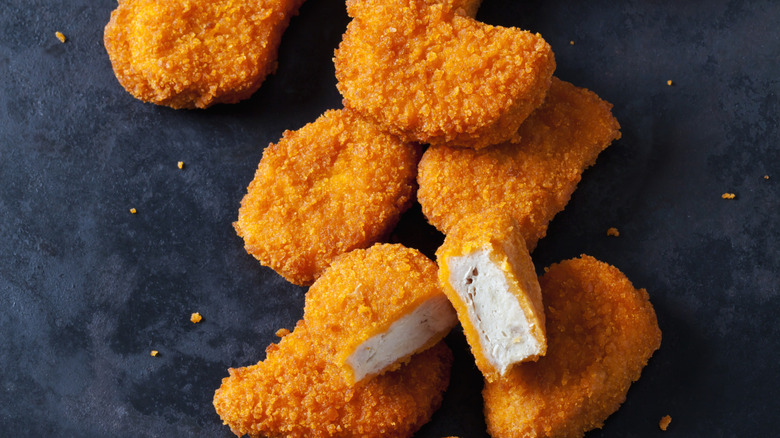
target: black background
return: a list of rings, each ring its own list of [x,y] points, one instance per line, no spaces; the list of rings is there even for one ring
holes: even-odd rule
[[[248,102],[201,111],[178,111],[139,102],[119,87],[101,40],[114,0],[3,0],[0,11],[0,436],[232,436],[211,407],[212,395],[229,368],[259,362],[278,327],[291,328],[302,314],[305,289],[293,286],[246,254],[231,225],[264,146],[340,104],[331,58],[347,22],[343,1],[309,0],[291,24],[280,50],[278,70]],[[780,407],[778,361],[780,297],[779,211],[780,147],[780,1],[535,1],[485,0],[478,17],[491,24],[516,26],[540,32],[555,49],[560,78],[591,89],[613,104],[624,137],[601,155],[533,255],[538,268],[585,252],[618,267],[638,286],[648,289],[663,332],[663,344],[630,392],[624,406],[590,437],[700,437],[773,436]],[[481,381],[458,328],[448,339],[456,354],[452,382],[441,409],[417,437],[486,437],[481,410]],[[425,223],[417,207],[405,216],[394,237],[431,254],[442,237]],[[659,430],[657,423],[666,413],[674,418],[667,433]],[[188,321],[195,310],[205,317],[199,325]],[[617,238],[604,234],[613,225],[621,231]],[[54,37],[61,30],[69,39],[64,45]],[[735,192],[736,200],[721,199],[723,192]]]

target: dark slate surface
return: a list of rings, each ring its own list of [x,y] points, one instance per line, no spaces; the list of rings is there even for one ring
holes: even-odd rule
[[[330,59],[347,21],[342,2],[310,0],[291,24],[280,52],[278,71],[253,98],[241,104],[200,111],[176,111],[138,102],[116,82],[102,43],[102,32],[115,0],[4,0],[0,10],[0,355],[0,436],[82,436],[87,437],[232,436],[213,411],[210,400],[227,368],[260,361],[277,328],[291,328],[301,315],[305,289],[292,286],[246,254],[230,225],[264,146],[340,104]],[[489,23],[518,26],[541,32],[556,50],[559,77],[592,89],[614,104],[624,135],[590,169],[566,210],[556,218],[533,256],[538,268],[585,252],[620,267],[637,286],[648,289],[663,331],[663,343],[620,410],[588,437],[702,437],[773,436],[778,411],[780,282],[779,225],[780,3],[771,1],[609,2],[485,0],[478,17]],[[481,381],[457,330],[448,339],[456,354],[452,383],[442,408],[417,436],[486,437],[481,411]],[[431,252],[442,239],[413,209],[395,234],[404,242]],[[660,432],[656,423],[665,413],[674,417],[668,432]],[[198,326],[188,321],[194,310],[205,316]],[[604,235],[611,225],[621,230],[618,239]],[[53,35],[59,29],[69,38],[63,45]],[[723,192],[736,192],[736,200],[721,200]]]

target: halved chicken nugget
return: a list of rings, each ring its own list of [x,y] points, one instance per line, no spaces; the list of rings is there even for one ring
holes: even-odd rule
[[[404,142],[395,136],[381,132],[372,124],[348,110],[332,110],[297,131],[286,131],[280,141],[267,147],[246,195],[242,201],[235,229],[244,240],[246,250],[266,266],[270,267],[293,283],[301,285],[311,284],[337,255],[356,249],[370,246],[387,235],[403,213],[414,200],[416,167],[421,154],[419,145]]]
[[[518,364],[503,378],[495,382],[486,382],[483,392],[486,419],[489,434],[495,438],[536,437],[582,437],[586,431],[602,426],[605,419],[616,410],[625,399],[630,384],[639,378],[642,369],[662,341],[654,310],[644,289],[637,290],[619,269],[585,255],[579,258],[553,265],[540,280],[547,320],[547,354],[536,362]]]
[[[122,86],[137,99],[175,108],[204,108],[217,103],[233,103],[251,96],[260,86],[268,74],[275,70],[278,45],[291,17],[296,14],[303,0],[120,0],[105,29],[104,42],[116,76]]]
[[[354,19],[349,24],[335,56],[336,75],[344,105],[373,120],[387,130],[411,141],[479,148],[513,139],[520,123],[544,100],[555,66],[552,50],[540,35],[513,28],[491,26],[462,15],[464,8],[472,10],[473,6],[468,2],[417,0],[361,0]]]
[[[350,385],[343,370],[332,362],[332,353],[313,341],[304,322],[300,321],[294,331],[279,342],[268,347],[266,360],[252,366],[229,370],[230,376],[223,379],[221,387],[216,391],[213,403],[222,420],[237,436],[303,438],[342,437],[409,437],[425,423],[439,406],[449,381],[452,353],[443,342],[411,358],[410,362],[396,370],[363,382],[357,386]]]
[[[437,252],[440,284],[455,308],[478,367],[488,381],[494,381],[504,374],[516,363],[535,359],[544,355],[547,347],[545,335],[545,320],[540,288],[533,264],[516,222],[507,215],[484,215],[465,219],[452,229]]]
[[[509,214],[517,221],[529,251],[534,249],[539,239],[545,236],[549,221],[567,204],[585,169],[594,163],[599,153],[620,136],[619,125],[611,113],[611,105],[586,89],[579,88],[555,78],[545,103],[524,122],[518,131],[521,143],[506,143],[478,151],[443,146],[429,147],[419,165],[418,181],[420,186],[418,196],[423,212],[431,224],[446,234],[463,218],[493,210]]]
[[[439,342],[457,323],[455,311],[438,285],[436,264],[418,251],[398,244],[377,244],[366,250],[356,250],[339,257],[311,287],[307,293],[304,316],[310,332],[335,351],[334,362],[345,369],[350,384],[389,370],[396,369],[413,355]]]

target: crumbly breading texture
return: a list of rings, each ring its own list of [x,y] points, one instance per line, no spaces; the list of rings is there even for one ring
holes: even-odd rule
[[[344,437],[409,437],[427,421],[441,403],[443,392],[448,385],[452,353],[443,342],[411,358],[410,362],[399,369],[371,379],[353,387],[347,384],[342,370],[331,362],[332,353],[313,343],[304,322],[300,321],[292,334],[286,336],[278,343],[267,347],[267,359],[253,366],[229,370],[231,376],[224,379],[214,398],[214,405],[218,414],[236,435],[297,438]]]
[[[625,399],[630,384],[639,378],[642,369],[662,341],[654,310],[644,289],[637,290],[619,269],[584,255],[579,258],[553,265],[540,280],[546,310],[548,345],[547,354],[536,362],[519,364],[503,379],[494,383],[486,382],[483,393],[488,431],[495,438],[536,437],[582,437],[586,431],[603,426],[603,422]]]
[[[461,15],[474,18],[483,0],[424,0],[424,4],[434,5],[439,4],[456,12]],[[350,17],[356,17],[362,15],[371,13],[371,7],[376,0],[346,0],[347,10]],[[402,5],[408,0],[384,0],[385,5],[395,2]]]
[[[403,142],[395,136],[381,132],[372,124],[346,110],[332,110],[297,131],[286,131],[280,141],[266,148],[255,175],[241,204],[238,220],[234,225],[238,234],[244,239],[246,250],[266,266],[270,267],[293,283],[301,285],[311,284],[333,260],[336,256],[354,249],[368,247],[388,234],[401,215],[414,200],[416,171],[421,152],[419,145]]]
[[[517,221],[529,251],[533,251],[539,239],[545,236],[548,223],[567,204],[585,169],[594,163],[599,153],[620,136],[619,125],[611,113],[611,104],[600,99],[594,93],[554,78],[545,103],[524,122],[518,131],[521,141],[517,143],[506,143],[479,151],[441,146],[429,147],[419,165],[418,181],[420,186],[418,196],[423,212],[431,224],[446,234],[464,217],[483,214],[491,209],[511,216]]]
[[[466,2],[453,3],[449,0],[431,4],[430,0],[398,0],[390,2],[368,0],[360,2],[360,13],[349,24],[335,56],[336,75],[345,106],[354,109],[379,124],[385,129],[411,141],[434,144],[448,143],[459,146],[480,148],[512,139],[519,125],[544,100],[555,66],[554,56],[550,47],[539,35],[517,29],[491,26],[458,14],[456,5],[472,7]]]
[[[339,257],[312,286],[306,294],[304,315],[309,331],[336,351],[334,361],[342,367],[358,346],[370,338],[385,332],[396,321],[411,312],[424,302],[443,294],[437,280],[437,265],[417,250],[405,247],[399,244],[377,244],[365,250],[356,250]],[[437,343],[448,333],[447,329],[433,337],[417,351],[422,351]],[[397,367],[409,357],[398,358]]]
[[[507,215],[497,214],[484,214],[465,218],[453,228],[436,254],[440,268],[438,274],[440,284],[456,310],[477,366],[488,381],[492,381],[500,378],[500,373],[484,355],[478,332],[469,316],[467,306],[450,284],[450,271],[447,258],[464,256],[478,250],[488,250],[494,263],[501,267],[508,281],[509,291],[516,297],[531,328],[530,333],[541,345],[541,353],[525,360],[535,360],[546,352],[545,318],[541,295],[534,267],[516,221]]]
[[[304,0],[166,0],[120,0],[105,29],[104,42],[118,80],[127,91],[140,100],[177,108],[204,108],[217,103],[233,103],[249,97],[260,87],[266,76],[275,70],[278,45],[291,17],[296,12]]]

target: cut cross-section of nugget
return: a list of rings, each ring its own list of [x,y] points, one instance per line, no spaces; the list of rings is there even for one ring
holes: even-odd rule
[[[594,163],[599,153],[620,136],[618,123],[611,113],[611,105],[589,91],[559,80],[555,78],[545,103],[528,118],[519,129],[520,143],[506,143],[478,151],[444,146],[429,147],[419,165],[418,181],[420,186],[418,197],[424,213],[431,224],[446,234],[463,218],[493,210],[511,215],[517,221],[529,251],[535,248],[538,240],[545,236],[548,223],[567,204],[585,169]]]
[[[421,153],[419,145],[404,142],[395,136],[381,132],[371,123],[346,110],[327,111],[315,121],[294,132],[287,131],[279,142],[266,147],[255,175],[241,204],[238,220],[234,225],[238,234],[244,239],[246,250],[266,266],[270,267],[291,282],[301,285],[311,284],[338,255],[357,248],[365,248],[385,237],[414,200],[416,167]]]
[[[409,437],[428,421],[441,402],[443,393],[449,382],[452,353],[443,342],[411,358],[409,362],[398,369],[353,386],[349,384],[343,370],[332,362],[332,353],[313,340],[302,320],[292,333],[267,348],[267,359],[252,366],[229,370],[230,376],[223,379],[221,387],[215,393],[213,404],[221,419],[237,436],[303,438],[345,437]]]
[[[632,382],[639,378],[642,369],[661,342],[661,334],[653,308],[644,289],[636,290],[626,276],[614,267],[585,255],[553,265],[540,280],[547,320],[547,354],[536,362],[518,364],[503,378],[495,382],[486,382],[483,392],[486,420],[490,435],[495,438],[562,437],[582,437],[586,431],[600,427],[608,416],[620,407]]]
[[[504,374],[516,363],[536,359],[546,352],[545,322],[541,293],[534,267],[524,241],[514,220],[504,215],[467,217],[447,235],[444,243],[437,252],[440,284],[455,308],[478,367],[488,381],[494,381]]]
[[[251,96],[260,86],[266,77],[276,69],[276,58],[281,37],[291,18],[297,11],[304,0],[121,0],[105,29],[104,43],[117,78],[122,86],[137,99],[175,108],[204,108],[217,103],[233,103]]]
[[[476,11],[474,3],[461,1],[399,0],[390,1],[362,0],[353,6],[355,17],[350,23],[335,56],[336,75],[345,106],[353,109],[381,125],[384,129],[411,141],[434,144],[448,143],[459,146],[479,148],[513,139],[520,124],[544,100],[555,66],[554,57],[549,45],[539,35],[517,29],[486,25],[461,14]]]
[[[315,282],[307,293],[304,314],[310,332],[335,351],[334,362],[345,369],[351,382],[355,382],[398,367],[415,353],[428,348],[440,341],[457,323],[455,311],[438,285],[436,264],[418,251],[398,244],[378,244],[366,250],[356,250],[339,257],[327,271]]]

